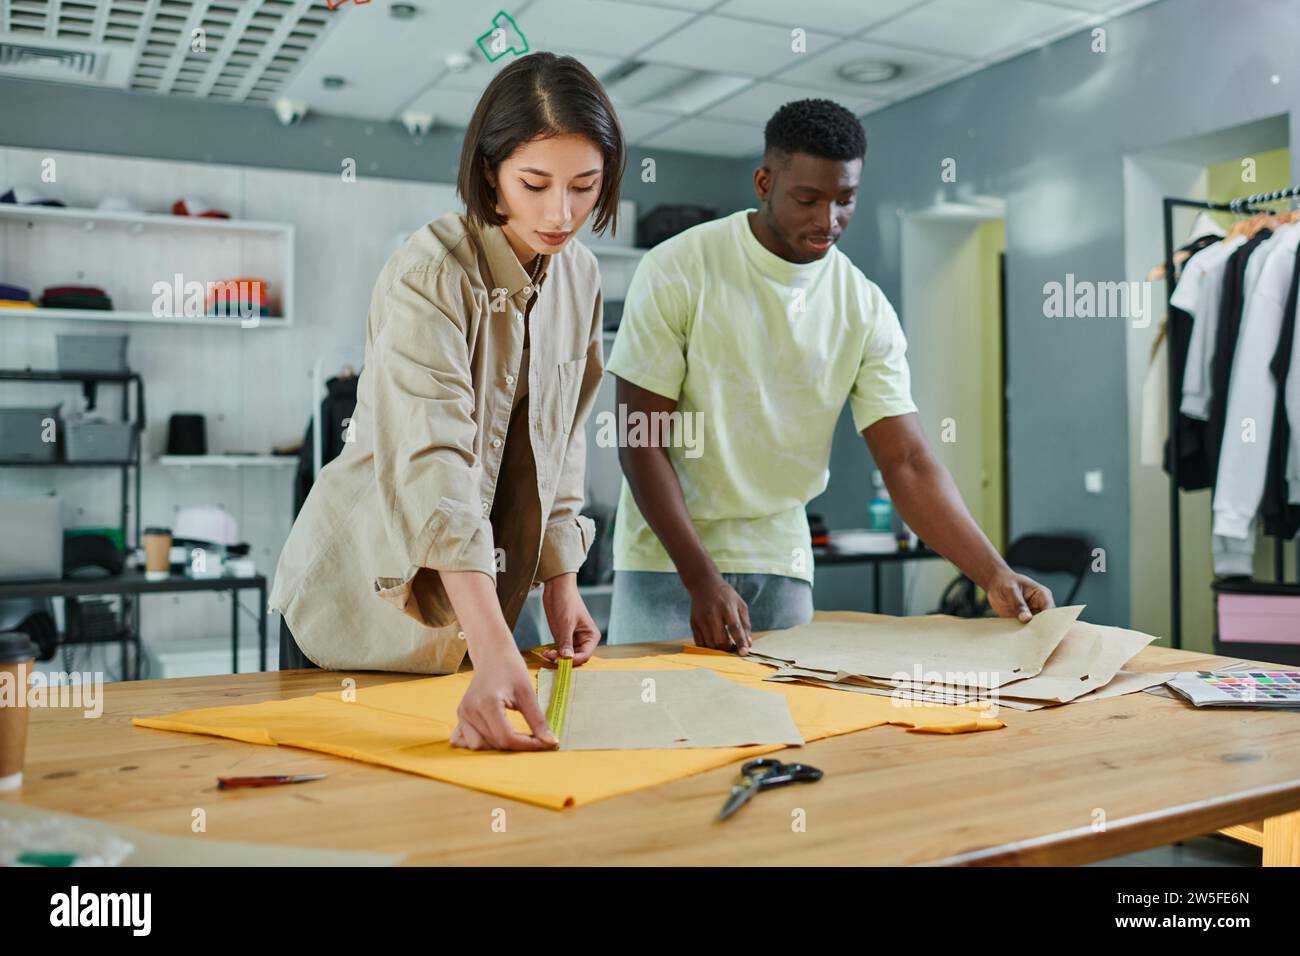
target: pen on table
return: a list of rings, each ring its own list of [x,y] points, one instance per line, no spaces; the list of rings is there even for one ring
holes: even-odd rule
[[[257,787],[306,782],[324,779],[326,774],[300,774],[296,775],[274,775],[239,777],[218,777],[218,789],[229,789],[247,787]]]

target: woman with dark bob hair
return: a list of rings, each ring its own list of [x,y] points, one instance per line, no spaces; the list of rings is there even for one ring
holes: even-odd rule
[[[615,228],[626,149],[615,111],[596,78],[574,58],[535,52],[502,69],[486,88],[464,136],[457,186],[466,210],[429,221],[388,260],[373,288],[358,399],[343,452],[322,469],[291,531],[278,564],[270,605],[282,613],[281,666],[449,674],[470,654],[475,673],[459,709],[451,745],[479,749],[537,750],[556,746],[511,633],[531,587],[543,586],[543,606],[560,654],[580,665],[590,657],[601,637],[575,585],[595,528],[584,515],[585,425],[603,374],[600,280],[596,260],[574,237],[592,215],[596,232]],[[513,730],[506,710],[519,710],[533,733]]]

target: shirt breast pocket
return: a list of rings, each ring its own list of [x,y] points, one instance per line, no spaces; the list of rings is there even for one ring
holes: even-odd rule
[[[573,426],[585,368],[586,355],[575,359],[559,363],[556,368],[557,380],[556,384],[557,392],[552,403],[552,418],[555,424],[555,430],[560,433],[569,434]]]

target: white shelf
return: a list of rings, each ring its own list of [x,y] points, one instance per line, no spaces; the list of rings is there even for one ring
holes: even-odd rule
[[[185,467],[241,467],[245,466],[260,467],[272,467],[289,465],[296,466],[299,460],[297,456],[277,455],[227,455],[215,454],[202,456],[192,455],[162,455],[157,460],[158,464],[166,466]]]
[[[191,287],[201,286],[206,293],[209,282],[253,276],[267,280],[270,306],[282,314],[260,318],[251,328],[292,326],[294,311],[295,225],[288,223],[181,216],[156,212],[134,212],[0,203],[0,237],[5,259],[5,282],[29,288],[36,299],[44,286],[69,284],[102,286],[118,308],[110,310],[45,308],[0,310],[0,317],[108,322],[124,322],[242,328],[240,318],[185,314]]]
[[[237,236],[278,236],[292,233],[293,228],[291,224],[205,217],[181,216],[167,213],[131,212],[65,207],[36,206],[0,203],[0,219],[26,221],[33,225],[41,222],[68,225],[81,225],[84,230],[91,231],[101,225],[136,232],[162,229],[207,232]]]
[[[594,254],[599,257],[640,258],[648,250],[634,247],[601,242],[603,243],[585,243],[586,247]]]
[[[13,316],[39,320],[54,319],[69,319],[108,322],[137,322],[231,327],[237,329],[243,328],[239,319],[206,315],[198,316],[156,316],[150,312],[105,310],[58,309],[37,307],[33,309],[0,308],[0,316]],[[250,326],[249,330],[262,327],[288,327],[293,323],[285,317],[261,317],[256,326]]]

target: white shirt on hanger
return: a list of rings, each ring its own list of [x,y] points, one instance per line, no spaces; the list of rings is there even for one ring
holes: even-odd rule
[[[1213,535],[1241,540],[1254,538],[1254,525],[1264,490],[1276,397],[1276,382],[1268,367],[1276,350],[1300,237],[1300,229],[1293,224],[1283,227],[1259,273],[1257,283],[1245,303],[1242,324],[1232,366],[1223,441],[1213,504]]]

